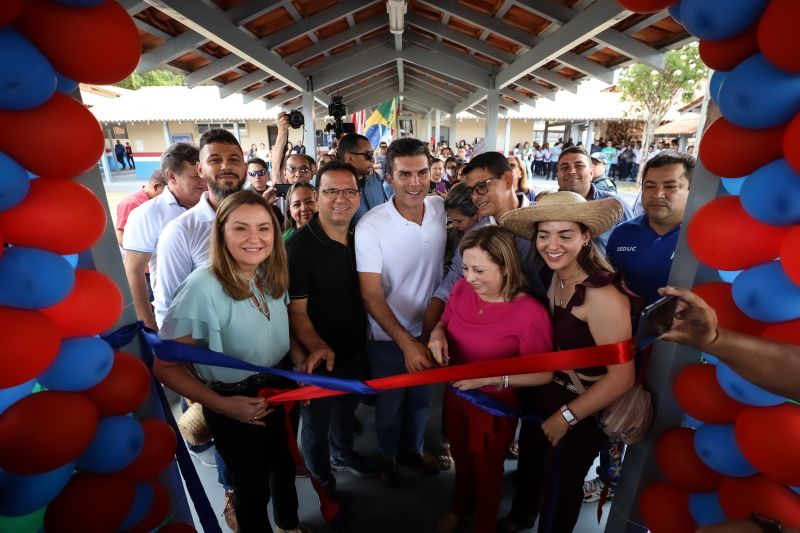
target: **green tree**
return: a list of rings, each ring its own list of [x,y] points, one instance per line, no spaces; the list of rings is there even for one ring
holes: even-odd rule
[[[645,122],[645,129],[642,142],[645,151],[652,141],[654,132],[672,105],[680,101],[688,103],[694,98],[701,84],[708,74],[708,70],[700,59],[697,44],[693,43],[678,50],[665,53],[665,67],[663,72],[659,72],[646,65],[638,64],[628,67],[622,71],[618,84],[622,92],[622,99],[631,103],[634,111],[642,115]]]
[[[184,76],[173,73],[167,70],[153,70],[141,75],[134,72],[127,78],[115,84],[116,86],[128,89],[135,90],[145,86],[181,86],[185,85],[185,81]]]

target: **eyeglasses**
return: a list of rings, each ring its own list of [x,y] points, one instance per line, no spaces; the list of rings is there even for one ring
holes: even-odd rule
[[[296,173],[304,174],[308,174],[309,173],[311,169],[307,166],[299,167],[294,167],[288,166],[290,167],[286,167],[286,171],[293,174]]]
[[[349,152],[354,155],[359,155],[363,156],[366,160],[372,160],[374,155],[374,151],[370,150],[371,151],[361,152]]]
[[[350,188],[344,189],[337,189],[331,188],[329,189],[324,189],[320,191],[323,195],[329,198],[334,198],[338,197],[342,195],[348,198],[354,198],[361,192],[357,189]]]
[[[265,169],[261,170],[253,171],[248,171],[248,175],[252,177],[258,176],[262,176],[266,175],[268,171]]]
[[[475,193],[482,196],[488,192],[490,182],[494,180],[500,179],[503,175],[502,173],[477,183],[474,187],[471,188],[470,192]]]

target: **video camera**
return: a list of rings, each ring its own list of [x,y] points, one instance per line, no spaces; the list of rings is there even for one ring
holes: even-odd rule
[[[347,107],[342,103],[342,99],[341,95],[331,96],[331,101],[328,107],[328,115],[334,117],[334,124],[328,124],[325,129],[326,132],[333,130],[337,139],[344,133],[344,128],[342,119],[347,113]]]

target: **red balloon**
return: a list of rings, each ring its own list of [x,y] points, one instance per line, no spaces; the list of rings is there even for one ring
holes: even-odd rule
[[[158,530],[158,533],[196,533],[196,529],[192,526],[184,523],[171,523]]]
[[[791,228],[786,226],[776,226],[765,224],[751,217],[743,208],[738,196],[719,197],[700,208],[689,221],[687,231],[687,241],[694,255],[703,263],[715,269],[735,271],[745,269],[771,260],[778,256],[781,242]]]
[[[98,122],[85,106],[65,94],[56,92],[48,102],[34,109],[23,111],[0,110],[0,149],[24,168],[37,175],[49,178],[72,178],[80,175],[96,166],[104,150],[104,139],[102,130]],[[47,132],[47,154],[42,153],[42,132]],[[106,43],[105,47],[113,52],[117,48]],[[49,31],[50,27],[43,28]]]
[[[706,168],[718,176],[733,178],[746,176],[768,163],[783,157],[782,143],[786,126],[784,125],[766,129],[753,129],[741,128],[732,124],[723,117],[719,117],[709,127],[703,135],[703,141],[700,145],[698,154]],[[735,158],[730,154],[736,154]]]
[[[716,71],[730,71],[741,62],[759,51],[757,39],[757,32],[758,24],[737,36],[721,40],[699,40],[699,54],[704,63],[710,68]]]
[[[80,394],[54,391],[34,393],[18,401],[0,415],[0,468],[19,474],[35,474],[50,471],[76,459],[88,446],[96,431],[98,420],[97,412],[91,402]]]
[[[768,516],[780,522],[786,528],[800,529],[800,497],[790,489],[762,475],[758,474],[747,478],[736,478],[724,476],[720,482],[719,491],[720,502],[727,518],[732,520],[748,518],[754,512]]]
[[[765,338],[784,342],[792,344],[800,344],[800,319],[796,319],[790,321],[769,325],[764,331],[762,335]]]
[[[668,8],[679,0],[618,0],[618,3],[627,9],[636,13],[655,13]]]
[[[708,364],[692,364],[682,369],[678,374],[673,385],[673,392],[679,406],[690,416],[706,423],[721,424],[733,423],[745,405],[729,397],[721,387],[716,378],[716,367]]]
[[[5,26],[14,21],[14,20],[18,15],[22,7],[22,0],[5,0],[0,6],[0,27]]]
[[[136,410],[142,403],[149,393],[151,381],[149,372],[145,364],[136,356],[122,352],[115,352],[112,369],[105,379],[95,386],[81,393],[86,396],[92,401],[101,417],[112,416],[122,416]]]
[[[45,512],[44,521],[45,530],[49,533],[66,533],[115,531],[130,511],[135,497],[135,484],[115,474],[101,475],[80,472],[75,474],[63,490],[48,506]]]
[[[736,305],[732,296],[732,284],[724,282],[710,282],[694,286],[692,291],[702,298],[715,310],[720,327],[754,335],[759,335],[767,328],[768,324],[753,319],[743,313]]]
[[[667,483],[659,482],[647,487],[641,492],[639,500],[639,508],[644,523],[652,533],[693,533],[697,527],[691,515],[689,507],[689,494]]]
[[[27,0],[23,9],[15,23],[16,27],[46,56],[54,68],[63,75],[75,81],[96,84],[112,84],[122,80],[132,73],[138,64],[141,53],[139,33],[133,21],[124,8],[114,1],[106,1],[94,7],[73,7],[46,0]]]
[[[785,35],[792,35],[796,28],[795,23],[800,17],[800,4],[795,0],[771,0],[761,16],[758,28],[758,44],[763,55],[773,64],[781,69],[800,74],[800,47],[794,39],[785,39]]]
[[[710,492],[715,491],[719,482],[721,475],[709,468],[698,456],[694,447],[694,429],[675,427],[668,430],[661,435],[656,443],[655,452],[656,461],[660,469],[677,488],[690,492]]]
[[[780,253],[781,266],[788,276],[798,285],[800,285],[800,224],[788,232],[781,242]]]
[[[119,473],[135,482],[148,481],[157,477],[163,470],[167,468],[174,458],[177,441],[175,433],[169,425],[162,421],[149,419],[140,421],[145,433],[144,447],[139,456],[127,467],[123,469]]]
[[[154,500],[146,517],[138,524],[135,527],[125,531],[125,533],[148,533],[162,522],[167,515],[169,508],[170,498],[167,490],[161,482],[157,481],[152,481],[148,484],[154,489]]]
[[[50,366],[58,354],[61,339],[55,324],[49,317],[37,311],[25,310],[6,307],[0,307],[0,370],[0,389],[12,387],[33,379]]]
[[[784,156],[788,163],[798,172],[800,172],[800,113],[794,119],[789,122],[784,135],[782,149],[783,147]]]
[[[762,473],[779,482],[787,485],[800,486],[800,456],[797,452],[797,448],[800,444],[800,406],[788,403],[772,407],[747,407],[737,417],[735,425],[736,440],[745,458]]]
[[[6,242],[20,246],[40,248],[64,255],[78,253],[89,248],[99,240],[105,228],[105,210],[98,198],[86,187],[71,180],[52,180],[39,178],[31,181],[29,193],[21,203],[10,209],[0,213],[0,225]]]
[[[78,268],[75,272],[75,283],[73,289],[67,297],[56,305],[41,310],[53,319],[63,337],[90,336],[99,334],[111,328],[116,322],[121,314],[122,308],[122,296],[120,291],[111,279],[97,271]]]

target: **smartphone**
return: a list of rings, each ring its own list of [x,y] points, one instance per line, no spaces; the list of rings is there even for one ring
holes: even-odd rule
[[[276,197],[283,198],[285,198],[286,195],[291,186],[291,184],[275,184],[274,186],[276,190]]]
[[[638,349],[642,349],[653,343],[661,335],[671,328],[676,310],[678,299],[674,296],[666,296],[649,305],[640,313],[636,338],[636,345]]]

